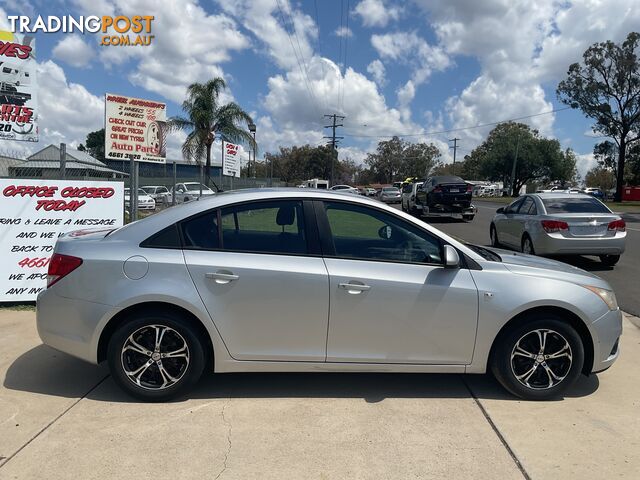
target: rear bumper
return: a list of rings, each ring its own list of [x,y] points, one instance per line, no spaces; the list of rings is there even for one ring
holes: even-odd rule
[[[622,333],[622,314],[619,309],[614,311],[610,311],[590,325],[594,346],[594,357],[592,373],[597,373],[605,370],[611,366],[617,359],[620,353],[619,338]]]
[[[37,298],[36,309],[36,321],[38,334],[44,344],[68,354],[91,363],[97,364],[97,345],[99,336],[97,328],[103,318],[113,312],[114,307],[108,305],[95,303],[81,300],[65,298],[57,295],[51,288],[40,292]]]
[[[545,233],[542,233],[533,239],[534,247],[537,254],[558,255],[570,254],[583,255],[621,255],[625,250],[626,235],[609,238],[591,238],[587,237],[581,238],[561,238],[553,237]]]
[[[402,200],[401,197],[381,197],[380,199],[383,203],[387,203],[391,204],[396,203],[401,203]]]

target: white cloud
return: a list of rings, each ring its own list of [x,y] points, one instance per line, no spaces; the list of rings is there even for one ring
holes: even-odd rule
[[[451,61],[449,57],[440,46],[433,46],[415,33],[417,32],[398,32],[389,34],[373,35],[371,39],[372,46],[376,49],[381,58],[400,62],[404,64],[412,66],[413,71],[412,78],[413,82],[418,85],[425,82],[434,71],[442,71],[451,65]]]
[[[138,15],[142,12],[151,12],[154,16],[151,34],[155,35],[151,45],[143,47],[99,47],[100,58],[108,68],[121,69],[132,83],[169,100],[181,103],[189,83],[207,81],[215,76],[226,77],[222,64],[230,61],[234,52],[249,48],[250,43],[247,37],[240,32],[235,21],[224,13],[210,14],[195,0],[186,0],[179,2],[171,0],[73,0],[80,13],[105,15]],[[132,68],[130,62],[136,62]]]
[[[387,1],[381,0],[363,0],[354,8],[354,13],[361,17],[363,25],[367,27],[384,27],[391,21],[398,20],[402,11],[401,7],[389,6]]]
[[[87,67],[95,55],[95,52],[91,46],[82,40],[82,38],[78,35],[67,35],[57,43],[52,52],[54,58],[58,59],[71,66],[80,68]]]
[[[371,74],[375,82],[380,86],[384,86],[387,82],[386,77],[386,70],[384,65],[378,58],[370,63],[367,67],[367,72]]]
[[[279,68],[290,69],[306,62],[313,56],[313,49],[310,43],[317,38],[318,30],[312,18],[301,11],[293,8],[288,0],[239,0],[232,2],[224,2],[219,0],[218,2],[225,11],[238,19],[246,29],[253,33],[267,48],[267,53]]]
[[[353,33],[351,29],[345,26],[341,27],[338,27],[334,32],[335,35],[339,37],[353,37]]]
[[[576,155],[576,165],[578,172],[583,179],[585,178],[587,172],[591,169],[597,166],[597,161],[593,153],[579,154]]]

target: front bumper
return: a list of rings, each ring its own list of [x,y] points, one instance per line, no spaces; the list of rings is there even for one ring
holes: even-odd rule
[[[619,339],[622,333],[622,313],[619,309],[614,311],[610,311],[591,324],[589,328],[591,332],[594,345],[594,352],[592,373],[597,373],[606,370],[616,361],[620,354]]]

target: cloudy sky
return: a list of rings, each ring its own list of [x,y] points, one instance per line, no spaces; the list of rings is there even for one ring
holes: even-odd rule
[[[637,0],[411,0],[217,0],[0,0],[0,29],[8,27],[6,15],[153,15],[154,44],[149,47],[103,47],[96,34],[37,33],[41,146],[62,141],[74,146],[83,141],[88,132],[104,126],[104,92],[121,94],[168,102],[169,115],[177,114],[187,85],[221,75],[230,85],[225,98],[235,100],[254,116],[261,153],[287,144],[323,144],[325,114],[337,113],[345,116],[340,156],[360,161],[379,141],[395,134],[414,141],[431,141],[439,145],[450,161],[447,139],[460,137],[458,154],[463,156],[484,139],[492,127],[468,128],[514,118],[531,117],[522,120],[580,154],[582,174],[592,162],[590,153],[596,140],[590,136],[591,122],[576,111],[562,110],[554,91],[570,63],[578,61],[589,44],[609,39],[619,41],[640,24]],[[5,142],[0,147],[0,153],[38,148],[33,145]],[[169,156],[177,156],[182,135],[170,137]]]

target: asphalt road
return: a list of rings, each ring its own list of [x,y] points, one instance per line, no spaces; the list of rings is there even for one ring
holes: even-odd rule
[[[603,278],[611,284],[617,296],[619,305],[623,310],[636,316],[640,316],[640,214],[624,214],[623,217],[627,224],[627,235],[626,250],[618,264],[613,268],[606,267],[595,257],[582,256],[557,258],[560,260],[594,273]],[[470,223],[444,218],[427,218],[426,221],[447,233],[477,244],[484,245],[490,245],[489,230],[490,222],[496,209],[505,205],[496,203],[481,201],[473,201],[478,208],[478,212],[474,220]]]

